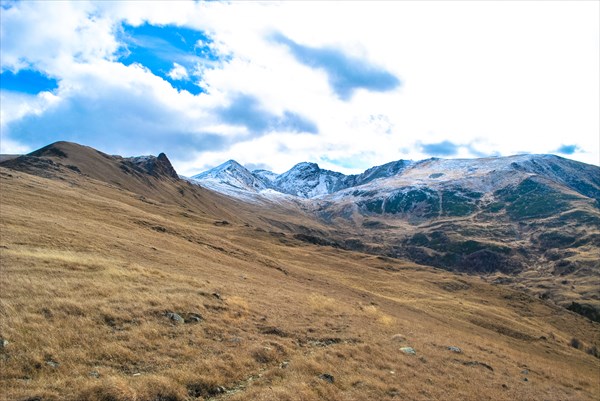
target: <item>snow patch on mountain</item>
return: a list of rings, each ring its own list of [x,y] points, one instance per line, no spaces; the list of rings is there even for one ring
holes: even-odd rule
[[[260,169],[256,170],[253,170],[252,173],[254,176],[260,179],[264,182],[270,184],[279,176],[275,173],[268,170]]]
[[[277,190],[281,192],[305,198],[314,198],[326,195],[335,191],[345,176],[341,173],[331,171],[322,169],[315,163],[302,162],[296,165],[286,172],[278,176],[273,182],[273,187]]]

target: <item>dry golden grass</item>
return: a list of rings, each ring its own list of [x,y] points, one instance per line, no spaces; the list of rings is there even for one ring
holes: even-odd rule
[[[10,343],[0,350],[0,399],[176,401],[202,399],[243,400],[597,400],[600,395],[600,360],[585,353],[586,346],[600,346],[600,326],[547,302],[474,278],[365,254],[303,244],[274,232],[256,216],[221,215],[222,204],[195,210],[191,202],[180,205],[148,198],[75,175],[64,181],[46,179],[0,168],[0,264],[0,336]],[[174,312],[187,319],[200,315],[203,321],[178,324],[165,313]],[[581,351],[568,345],[573,337],[585,343]],[[406,355],[399,350],[406,345],[415,348],[417,355]],[[446,349],[450,345],[462,348],[462,354]],[[228,225],[213,224],[226,217]]]

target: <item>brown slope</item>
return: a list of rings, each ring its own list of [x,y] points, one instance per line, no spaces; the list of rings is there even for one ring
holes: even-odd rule
[[[235,200],[192,184],[179,178],[166,155],[162,152],[158,157],[150,156],[127,158],[106,154],[90,147],[63,141],[48,145],[29,154],[1,162],[0,166],[42,177],[69,182],[73,185],[102,185],[118,189],[130,193],[132,199],[140,199],[151,205],[160,204],[174,204],[187,209],[191,213],[209,214],[216,219],[232,222],[245,222],[269,231],[294,230],[303,225],[293,222],[295,218],[287,218],[290,212],[289,208],[271,204],[267,211],[260,207]],[[301,222],[305,215],[298,209],[293,207],[293,216],[298,215]],[[309,233],[312,229],[305,228]]]
[[[235,209],[241,221],[215,227],[216,214],[191,212],[186,206],[173,202],[149,203],[133,193],[77,173],[62,179],[50,179],[0,167],[0,295],[0,336],[9,343],[0,349],[0,399],[87,400],[141,401],[206,399],[239,400],[529,400],[596,400],[600,392],[598,377],[600,361],[585,352],[600,344],[600,326],[543,301],[480,280],[391,259],[302,243],[284,235],[277,235],[245,225],[245,209]],[[178,324],[165,314],[174,311],[190,322]],[[405,355],[399,347],[412,346],[418,355]],[[446,349],[451,345],[461,347],[461,354]],[[194,313],[203,317],[201,322],[193,321]]]
[[[58,179],[65,179],[72,178],[76,173],[141,195],[149,195],[160,201],[173,200],[173,187],[179,180],[168,159],[164,155],[160,158],[150,156],[146,164],[135,163],[132,158],[126,158],[108,155],[92,148],[74,143],[61,141],[51,144],[26,155],[1,163],[5,167],[35,175]]]

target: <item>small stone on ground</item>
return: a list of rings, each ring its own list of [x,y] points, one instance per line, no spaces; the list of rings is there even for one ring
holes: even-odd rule
[[[167,312],[166,315],[167,317],[178,324],[183,323],[185,322],[183,318],[178,314],[173,312]]]
[[[326,373],[319,375],[319,378],[330,383],[334,383],[335,379],[333,378],[335,377],[330,374]]]

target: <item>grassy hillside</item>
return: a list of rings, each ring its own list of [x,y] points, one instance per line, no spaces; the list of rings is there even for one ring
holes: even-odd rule
[[[596,400],[600,394],[600,359],[591,355],[600,345],[600,326],[553,304],[482,280],[398,260],[301,242],[264,222],[276,219],[278,211],[273,209],[261,216],[203,193],[153,198],[153,191],[142,196],[121,186],[100,181],[74,171],[49,179],[0,167],[0,338],[0,400],[104,400],[168,401],[206,399],[239,400]],[[181,183],[160,182],[162,193],[178,193]],[[401,348],[410,346],[417,354],[406,354]]]

